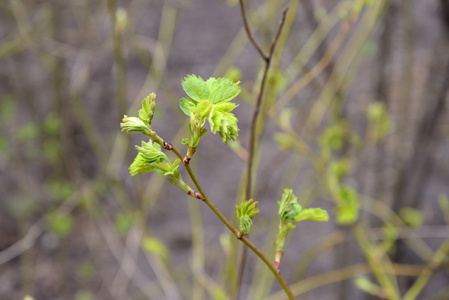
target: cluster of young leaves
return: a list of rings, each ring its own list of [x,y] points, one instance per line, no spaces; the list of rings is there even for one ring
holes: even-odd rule
[[[142,107],[139,111],[139,118],[135,117],[128,117],[125,115],[121,124],[122,131],[133,132],[141,132],[152,139],[147,142],[142,141],[141,146],[136,146],[138,153],[132,164],[129,166],[129,171],[132,176],[142,173],[155,171],[165,176],[168,176],[167,181],[180,187],[184,192],[188,193],[191,189],[182,179],[180,174],[179,167],[181,160],[177,159],[172,163],[166,155],[162,151],[160,147],[165,145],[165,142],[152,130],[151,123],[153,117],[156,104],[156,94],[152,93],[143,100]]]
[[[236,213],[239,219],[240,223],[240,232],[242,236],[247,234],[251,231],[253,223],[252,224],[252,219],[259,213],[259,209],[257,207],[258,203],[257,201],[253,201],[253,199],[243,202],[239,203],[236,207]]]
[[[350,160],[342,158],[342,159],[335,160],[330,162],[328,168],[326,175],[327,184],[331,194],[336,202],[336,223],[340,225],[349,225],[358,220],[360,205],[357,192],[353,189],[342,182],[349,172],[351,168]]]
[[[151,93],[144,99],[142,103],[142,107],[139,111],[139,118],[135,117],[129,117],[125,115],[122,121],[121,125],[122,131],[131,132],[141,132],[150,137],[152,132],[151,123],[152,119],[154,115],[154,111],[156,106],[156,93]]]
[[[188,97],[181,98],[180,107],[186,115],[190,116],[191,121],[189,125],[191,137],[182,141],[190,147],[197,147],[199,141],[206,131],[203,127],[206,121],[210,123],[211,131],[215,134],[217,131],[225,144],[230,140],[236,140],[239,130],[237,124],[237,118],[230,112],[239,105],[229,102],[236,97],[241,91],[239,82],[235,83],[230,79],[226,78],[210,78],[205,82],[201,77],[193,75],[189,75],[182,81],[182,86]]]
[[[384,104],[380,102],[375,102],[370,104],[367,108],[366,114],[368,121],[369,126],[368,129],[368,133],[374,140],[374,142],[381,139],[386,137],[392,130],[393,126],[393,123]]]
[[[321,222],[325,222],[329,220],[328,213],[324,210],[320,208],[313,208],[303,209],[301,205],[297,201],[297,197],[293,193],[292,189],[285,189],[281,201],[278,201],[280,221],[278,229],[277,236],[275,244],[276,248],[276,261],[280,261],[280,257],[281,258],[284,251],[284,247],[286,238],[289,231],[295,228],[294,223],[307,220],[317,221]]]

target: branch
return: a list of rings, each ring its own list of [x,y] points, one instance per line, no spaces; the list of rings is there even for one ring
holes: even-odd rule
[[[232,233],[243,243],[249,248],[266,264],[278,281],[284,290],[290,300],[295,300],[295,298],[281,274],[277,270],[274,266],[264,254],[261,250],[256,247],[247,237],[243,236],[221,212],[212,202],[208,197],[202,187],[198,181],[189,164],[184,164],[185,167],[200,194],[201,194],[201,198],[219,218]],[[180,153],[174,146],[170,145],[170,150],[180,159],[184,159]]]
[[[265,61],[267,61],[269,60],[269,56],[266,54],[264,52],[261,48],[260,46],[255,39],[249,27],[246,11],[243,0],[239,0],[240,6],[244,24],[245,29],[248,36],[251,42]]]
[[[251,124],[251,129],[249,150],[249,154],[247,170],[247,179],[246,198],[249,199],[251,198],[252,180],[252,168],[253,162],[256,143],[256,126],[259,114],[266,82],[268,72],[271,61],[273,56],[274,50],[278,40],[285,21],[288,8],[283,11],[283,15],[278,29],[273,39],[270,47],[270,51],[268,57],[261,55],[265,60],[265,65],[261,85],[257,98],[256,104]],[[250,33],[248,33],[249,38],[251,39]]]

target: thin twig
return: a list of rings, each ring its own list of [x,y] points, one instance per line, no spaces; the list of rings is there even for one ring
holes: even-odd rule
[[[249,152],[247,168],[246,189],[246,199],[250,199],[252,195],[252,175],[254,155],[256,147],[256,139],[257,123],[265,87],[268,72],[275,48],[280,36],[285,21],[288,8],[284,9],[282,17],[277,31],[271,43],[268,56],[263,51],[255,40],[250,30],[243,1],[244,0],[239,0],[244,24],[248,37],[259,53],[265,62],[262,80],[256,103],[252,120],[249,147]],[[246,259],[247,252],[245,246],[241,251],[237,269],[236,280],[236,287],[233,296],[234,300],[238,300],[241,283],[243,276],[244,266]]]
[[[265,53],[261,48],[257,41],[255,39],[249,27],[246,11],[243,0],[239,0],[240,6],[244,24],[245,29],[249,39],[254,46],[265,61],[268,61],[269,59],[269,55],[265,54]]]
[[[295,300],[295,298],[281,274],[277,270],[267,257],[263,253],[263,252],[254,245],[247,237],[243,236],[221,212],[212,202],[208,197],[200,184],[197,179],[191,168],[189,164],[183,164],[189,174],[190,178],[194,183],[201,195],[202,199],[209,207],[219,218],[232,233],[242,242],[249,248],[266,264],[278,281],[287,295],[290,300]],[[171,146],[170,149],[177,157],[181,159],[183,158],[179,151],[173,146]]]
[[[252,118],[249,149],[249,155],[247,169],[247,179],[246,198],[250,200],[252,193],[251,194],[252,185],[252,168],[256,143],[256,126],[260,110],[261,105],[266,82],[268,72],[270,65],[271,60],[273,56],[274,50],[284,23],[285,23],[286,15],[288,8],[283,11],[283,15],[279,27],[275,36],[274,37],[270,47],[270,52],[266,60],[260,89],[258,94],[253,116]],[[262,57],[265,59],[265,56]],[[243,17],[245,18],[245,14]]]

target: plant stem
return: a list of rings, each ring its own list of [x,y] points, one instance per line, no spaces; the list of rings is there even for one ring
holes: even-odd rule
[[[241,234],[221,212],[212,202],[208,197],[198,181],[189,164],[184,164],[185,167],[196,187],[201,194],[203,200],[209,207],[219,218],[232,233],[243,243],[249,248],[266,264],[278,281],[282,287],[286,294],[290,300],[295,300],[295,298],[289,287],[282,276],[277,270],[267,257],[263,254],[261,250],[256,247],[247,237],[241,235]],[[182,159],[183,157],[175,147],[171,146],[170,149],[178,158]]]
[[[449,239],[443,243],[434,255],[428,264],[428,266],[423,270],[421,274],[404,296],[402,300],[412,300],[416,299],[425,286],[426,286],[432,275],[434,270],[442,263],[447,256],[447,254],[449,251]]]
[[[256,139],[257,123],[260,110],[266,82],[267,76],[271,61],[273,57],[274,50],[285,22],[288,7],[283,12],[282,18],[280,24],[276,33],[272,41],[270,48],[269,54],[267,57],[265,54],[261,53],[262,58],[265,60],[265,64],[263,74],[261,85],[257,98],[255,107],[251,123],[251,129],[249,145],[249,155],[247,169],[247,179],[246,198],[250,200],[252,193],[252,170],[255,150],[256,148]],[[248,36],[258,50],[260,48],[253,38],[251,33],[247,27],[247,32]],[[246,25],[246,15],[243,14],[244,10],[242,0],[240,0],[244,22]]]

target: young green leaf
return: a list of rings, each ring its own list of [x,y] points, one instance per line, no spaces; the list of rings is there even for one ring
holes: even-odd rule
[[[258,203],[257,201],[253,201],[253,199],[243,202],[239,203],[236,207],[236,213],[240,221],[240,231],[242,235],[246,235],[247,234],[251,231],[252,227],[252,219],[259,213],[259,209],[257,207]]]
[[[286,221],[289,220],[291,221],[301,212],[302,208],[297,202],[297,197],[292,193],[294,192],[290,189],[285,189],[280,202],[278,200],[279,210],[279,215],[282,221]]]
[[[161,150],[160,145],[155,143],[153,144],[150,139],[149,143],[142,142],[142,147],[136,146],[139,152],[134,161],[129,168],[130,174],[133,176],[139,173],[149,172],[153,171],[157,169],[157,165],[165,160],[169,161],[167,157]]]
[[[239,130],[237,125],[238,119],[230,112],[238,105],[228,102],[234,98],[242,91],[239,86],[239,82],[235,83],[231,80],[227,78],[209,78],[206,83],[201,77],[193,75],[187,75],[182,83],[183,88],[188,96],[180,100],[180,107],[186,115],[189,115],[191,119],[190,123],[191,127],[190,153],[194,153],[194,148],[198,145],[199,139],[199,134],[206,120],[210,122],[211,129],[214,134],[218,132],[225,144],[230,140],[236,140]]]
[[[224,101],[226,102],[231,100],[235,98],[241,92],[241,88],[238,86],[239,82],[235,83],[228,78],[220,78],[216,79],[211,77],[206,83],[209,90],[209,100],[214,104]]]
[[[191,75],[187,75],[184,79],[182,83],[182,86],[187,95],[193,100],[197,102],[199,102],[204,99],[208,99],[209,95],[209,89],[206,83],[200,76]]]
[[[298,222],[306,220],[309,220],[322,222],[326,222],[330,219],[329,218],[328,212],[320,208],[309,208],[307,209],[303,209],[299,214],[295,216],[294,221],[294,222]]]
[[[148,133],[152,130],[151,129],[145,122],[138,118],[134,117],[128,117],[125,115],[120,126],[122,129],[122,131],[131,132],[140,132],[150,134]]]
[[[142,107],[139,111],[139,116],[141,120],[151,128],[151,121],[153,117],[156,104],[156,95],[155,93],[151,93],[144,99],[142,103]]]
[[[344,225],[349,225],[354,223],[358,219],[360,203],[359,204],[358,196],[357,192],[351,188],[346,186],[341,186],[339,192],[338,190],[337,199],[336,220],[337,224]]]
[[[197,102],[196,102],[189,97],[182,97],[180,101],[180,107],[183,112],[188,116],[190,116],[190,112],[194,112],[196,110]]]

